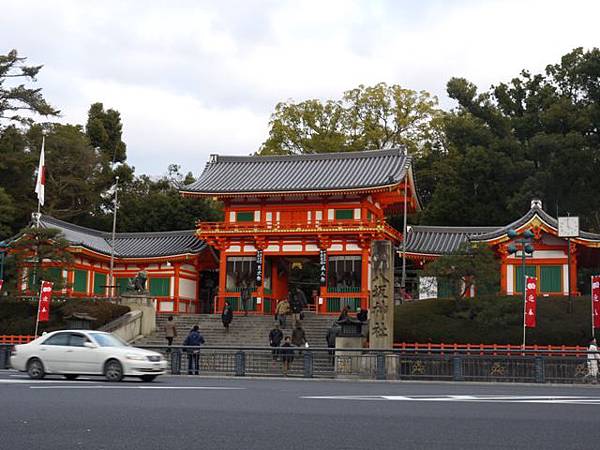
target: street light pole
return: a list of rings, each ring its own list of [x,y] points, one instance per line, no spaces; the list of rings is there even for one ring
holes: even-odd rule
[[[111,298],[114,297],[114,256],[115,244],[116,224],[118,205],[118,190],[119,176],[116,176],[115,191],[114,203],[113,214],[113,220],[111,242],[110,266],[109,273],[109,295]]]
[[[520,236],[515,230],[511,229],[507,231],[507,235],[514,243],[508,246],[508,252],[511,254],[515,254],[519,249],[515,243],[520,246],[521,252],[521,262],[523,281],[522,290],[523,288],[523,336],[522,347],[525,348],[526,342],[526,320],[525,322],[527,301],[526,294],[527,281],[526,266],[526,259],[528,254],[532,256],[534,251],[533,244],[534,233],[529,230],[524,231]]]

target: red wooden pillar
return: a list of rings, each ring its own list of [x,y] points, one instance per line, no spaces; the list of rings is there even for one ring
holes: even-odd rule
[[[180,273],[180,269],[181,263],[175,263],[174,266],[174,298],[175,308],[174,308],[177,313],[179,313],[179,302],[180,298],[179,291]]]

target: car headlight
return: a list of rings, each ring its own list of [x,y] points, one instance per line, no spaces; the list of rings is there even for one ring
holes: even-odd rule
[[[128,354],[127,353],[126,358],[130,360],[143,361],[145,360],[145,356],[141,355],[133,354]]]

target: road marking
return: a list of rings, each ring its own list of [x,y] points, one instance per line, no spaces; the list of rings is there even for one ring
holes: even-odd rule
[[[0,384],[29,384],[36,383],[34,384],[43,383],[65,383],[65,381],[63,380],[41,380],[21,379],[0,379]]]
[[[600,405],[600,396],[514,396],[492,395],[442,395],[434,396],[420,395],[412,396],[380,395],[359,395],[357,396],[302,396],[299,398],[308,399],[333,400],[353,400],[382,401],[399,401],[422,402],[472,402],[495,403],[528,403],[551,404],[581,404]]]
[[[52,386],[30,386],[31,389],[132,389],[155,390],[243,390],[248,389],[241,387],[222,387],[200,386],[119,386],[97,385],[82,386],[74,385],[56,385]]]

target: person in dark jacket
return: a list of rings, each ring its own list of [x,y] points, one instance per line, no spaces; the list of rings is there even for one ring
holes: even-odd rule
[[[244,312],[244,316],[248,316],[248,313],[249,305],[252,295],[252,289],[249,282],[245,282],[240,292],[240,300],[242,308]]]
[[[294,351],[291,344],[289,336],[286,336],[284,342],[279,351],[282,357],[282,366],[284,375],[287,376],[289,369],[290,365],[293,361],[294,357]]]
[[[290,292],[289,294],[290,304],[294,326],[299,322],[303,307],[302,304],[302,300],[300,296],[295,292]]]
[[[200,334],[198,325],[195,325],[190,331],[183,343],[184,346],[189,347],[186,350],[188,358],[188,374],[191,375],[199,375],[199,362],[200,352],[198,348],[200,345],[205,343],[204,337]]]
[[[229,332],[229,326],[232,321],[233,317],[233,311],[231,306],[229,302],[227,301],[226,301],[223,309],[221,319],[226,332]]]
[[[269,345],[276,348],[280,346],[283,339],[283,334],[279,327],[279,323],[275,323],[274,328],[270,331],[269,336]],[[273,365],[277,359],[278,355],[278,350],[274,349],[272,352]]]
[[[363,308],[359,308],[356,319],[362,322],[366,322],[368,319],[368,310]]]
[[[292,334],[292,344],[298,347],[304,347],[307,343],[305,331],[302,327],[300,322],[297,322]]]
[[[333,363],[335,351],[334,351],[336,344],[336,338],[340,328],[335,322],[328,330],[326,336],[326,340],[327,346],[330,350],[329,351],[330,359],[330,363]]]

